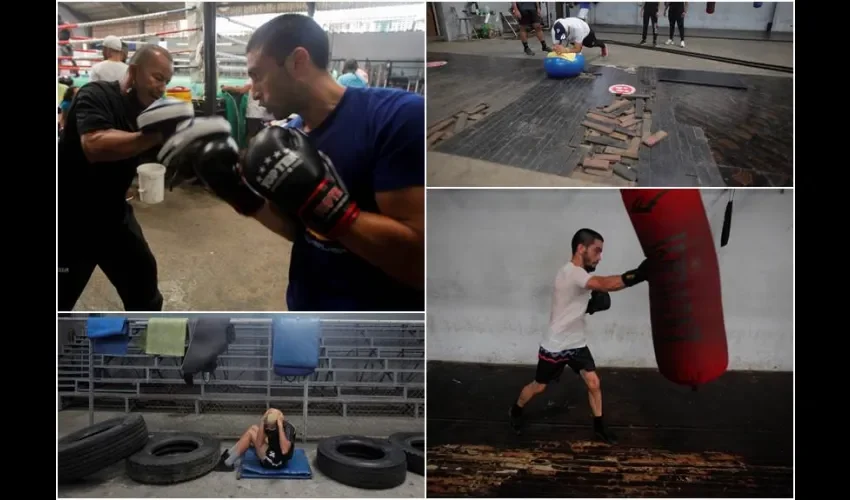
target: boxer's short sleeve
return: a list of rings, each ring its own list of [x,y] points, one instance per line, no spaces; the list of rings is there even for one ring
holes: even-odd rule
[[[425,102],[423,97],[412,93],[406,93],[385,105],[386,107],[377,114],[378,123],[376,129],[376,160],[373,175],[374,188],[376,192],[388,191],[417,186],[424,186],[425,172]]]
[[[73,106],[76,117],[78,132],[81,136],[94,131],[110,129],[115,127],[115,122],[114,117],[109,108],[108,102],[103,90],[98,85],[88,84],[80,88],[74,100]]]

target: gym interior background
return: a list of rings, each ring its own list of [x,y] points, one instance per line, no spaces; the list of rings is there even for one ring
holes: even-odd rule
[[[533,464],[550,459],[561,487],[575,482],[585,496],[598,496],[608,487],[627,496],[708,496],[719,487],[730,496],[791,496],[793,445],[793,193],[788,190],[705,190],[701,192],[717,247],[728,201],[734,192],[729,244],[718,249],[729,356],[729,372],[695,392],[664,379],[657,370],[650,327],[648,291],[645,285],[611,294],[612,309],[588,317],[588,342],[600,372],[605,420],[622,437],[617,449],[589,446],[590,420],[586,392],[580,379],[569,372],[528,406],[528,431],[517,437],[508,429],[507,412],[522,387],[533,379],[538,342],[549,321],[554,275],[570,258],[570,238],[581,226],[596,229],[606,240],[597,275],[619,274],[637,266],[644,256],[618,190],[430,190],[428,204],[428,424],[429,496],[507,496],[524,491],[545,491],[544,473],[535,484]],[[537,453],[555,434],[573,444],[571,452],[555,446],[550,455]],[[547,402],[567,400],[569,411],[548,414]],[[500,467],[520,470],[497,481],[486,477]],[[482,456],[468,457],[453,445],[470,444]],[[612,468],[592,473],[593,460],[609,461]],[[576,460],[567,466],[555,454],[568,453]],[[453,468],[471,476],[459,482]],[[471,460],[488,466],[474,473]],[[645,479],[625,482],[631,472]],[[687,477],[687,481],[673,480],[677,473]],[[479,484],[458,490],[459,484]]]
[[[242,3],[216,2],[216,60],[217,82],[214,102],[205,99],[208,83],[198,65],[203,37],[202,3],[162,2],[60,2],[57,9],[64,23],[93,23],[132,16],[134,20],[72,29],[73,57],[65,56],[57,49],[60,76],[70,76],[78,87],[88,82],[86,68],[101,59],[98,42],[108,35],[116,35],[129,44],[130,54],[142,43],[155,43],[167,48],[175,58],[175,75],[168,88],[184,87],[190,91],[197,115],[217,114],[230,120],[236,141],[245,146],[245,124],[246,96],[220,90],[222,85],[242,86],[248,82],[244,48],[254,28],[282,13],[310,14],[328,31],[331,42],[331,72],[341,72],[344,61],[353,57],[366,72],[371,86],[395,87],[425,95],[424,50],[425,11],[423,2],[288,2]],[[164,202],[151,206],[132,199],[136,215],[159,265],[160,291],[164,297],[164,310],[216,311],[221,310],[284,311],[291,244],[253,221],[246,220],[198,185],[185,184],[165,193]],[[81,311],[122,310],[118,295],[98,268],[74,309]],[[244,259],[244,250],[251,249],[250,263]]]
[[[688,2],[683,40],[678,30],[670,37],[670,20],[659,11],[656,46],[650,26],[643,44],[641,2],[591,2],[586,18],[597,39],[606,42],[609,55],[602,57],[600,48],[584,47],[584,73],[572,78],[548,78],[544,70],[542,48],[532,29],[527,39],[534,56],[525,54],[519,39],[520,28],[508,2],[428,2],[426,23],[428,68],[428,185],[447,187],[480,186],[528,187],[789,187],[793,185],[793,143],[794,3],[788,2]],[[621,176],[616,169],[582,168],[590,147],[584,139],[586,128],[580,125],[592,108],[608,105],[614,99],[610,87],[631,85],[644,136],[664,130],[668,135],[654,147],[640,147],[631,175]],[[543,37],[551,47],[551,27],[558,18],[579,16],[579,2],[540,2]],[[531,144],[537,147],[509,148],[507,144]]]
[[[409,472],[400,487],[365,492],[330,479],[315,466],[317,449],[322,440],[342,435],[384,438],[396,433],[424,433],[424,385],[424,318],[422,314],[317,314],[279,315],[267,313],[222,315],[187,313],[131,314],[99,314],[73,313],[60,316],[58,327],[58,429],[60,438],[90,425],[130,413],[142,413],[150,434],[196,432],[221,440],[222,447],[228,447],[270,407],[281,409],[298,432],[296,447],[304,449],[312,467],[313,476],[311,481],[237,481],[234,474],[208,474],[196,479],[151,490],[151,485],[139,484],[127,477],[123,463],[117,462],[85,478],[82,483],[61,486],[59,497],[149,496],[176,497],[240,496],[269,497],[281,494],[297,497],[423,497],[424,476]],[[187,386],[179,369],[184,358],[146,354],[150,347],[143,336],[151,318],[193,319],[214,317],[230,319],[235,337],[225,353],[217,357],[218,365],[209,378],[196,374],[194,386]],[[271,325],[272,318],[319,320],[319,366],[309,376],[277,376],[273,372],[272,338],[277,339]],[[91,349],[87,330],[89,318],[111,317],[129,321],[129,347],[125,355],[104,355],[99,348]]]

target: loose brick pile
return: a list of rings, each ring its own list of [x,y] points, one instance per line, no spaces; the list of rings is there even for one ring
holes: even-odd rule
[[[592,175],[606,177],[615,174],[631,182],[638,180],[636,167],[639,157],[640,146],[652,147],[668,135],[663,131],[651,132],[652,123],[648,96],[631,95],[626,98],[618,98],[610,105],[593,108],[588,111],[582,124],[585,128],[582,147],[589,152],[581,161],[582,172]]]
[[[489,105],[482,103],[468,110],[459,112],[451,117],[447,118],[428,128],[427,133],[427,143],[429,148],[440,142],[445,140],[460,132],[465,128],[484,118],[489,112]]]

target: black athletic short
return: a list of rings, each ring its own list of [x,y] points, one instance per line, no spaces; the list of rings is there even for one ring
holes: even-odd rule
[[[582,46],[590,48],[595,47],[600,47],[605,45],[597,39],[595,34],[592,28],[582,42]]]
[[[520,10],[520,14],[519,25],[526,27],[530,27],[535,24],[542,24],[542,21],[536,9],[527,9],[523,10]]]
[[[567,365],[578,375],[582,370],[591,372],[596,370],[595,362],[589,348],[586,346],[580,348],[567,350],[556,353],[552,353],[540,347],[538,353],[538,363],[535,376],[535,382],[542,384],[547,384],[557,380],[563,372]]]
[[[283,455],[277,450],[275,450],[270,447],[267,448],[265,456],[261,459],[261,466],[268,469],[280,469],[284,467],[293,456],[295,447],[294,444],[290,444],[290,448],[287,454]]]

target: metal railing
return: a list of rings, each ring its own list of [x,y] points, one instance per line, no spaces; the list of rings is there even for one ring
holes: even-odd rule
[[[303,421],[302,437],[307,438],[307,422],[310,415],[351,417],[400,416],[417,419],[424,417],[425,342],[424,321],[321,319],[320,359],[318,368],[312,375],[304,377],[278,377],[272,370],[272,338],[271,319],[230,319],[235,328],[235,340],[218,360],[218,367],[211,376],[197,377],[192,387],[185,383],[179,369],[182,358],[145,354],[141,346],[141,335],[147,325],[147,319],[130,319],[130,343],[127,355],[115,356],[94,353],[85,332],[86,317],[60,318],[60,329],[57,385],[61,408],[88,402],[89,422],[94,423],[95,408],[104,409],[120,404],[124,411],[165,409],[187,413],[254,413],[270,406],[282,409],[287,414],[301,413]]]

